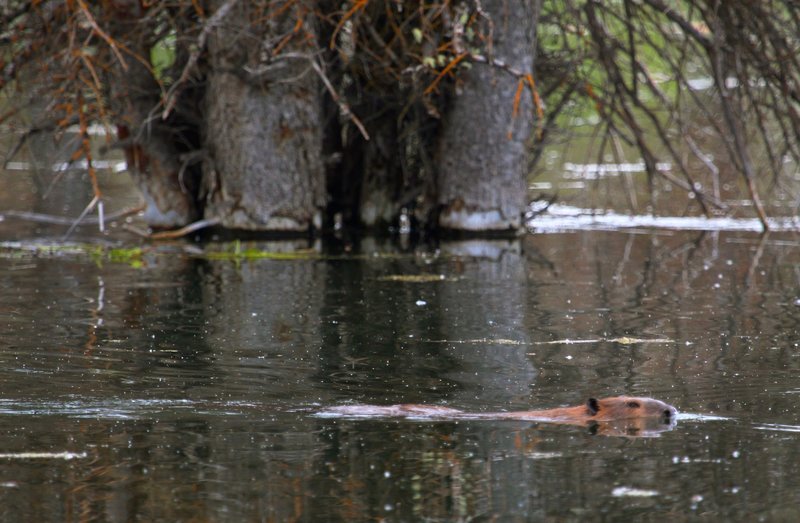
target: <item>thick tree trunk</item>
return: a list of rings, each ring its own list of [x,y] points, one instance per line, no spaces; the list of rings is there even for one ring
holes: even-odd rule
[[[309,32],[314,26],[311,15],[304,16],[301,32],[292,32],[303,12],[301,2],[281,13],[267,12],[265,6],[257,7],[251,2],[238,2],[209,40],[210,67],[206,104],[205,145],[208,159],[204,162],[205,218],[220,220],[222,226],[239,229],[273,231],[304,231],[320,225],[324,194],[321,115],[319,81],[310,61],[316,40]],[[312,41],[303,43],[310,36]]]
[[[407,104],[412,87],[375,68],[374,57],[361,58],[358,46],[349,58],[349,73],[343,68],[336,53],[319,54],[320,45],[327,45],[333,36],[333,26],[320,38],[312,7],[318,3],[290,2],[279,8],[270,1],[240,2],[213,0],[203,30],[207,38],[207,52],[192,73],[203,75],[204,92],[181,89],[179,103],[200,105],[192,120],[175,109],[166,123],[159,118],[160,91],[154,79],[137,61],[131,60],[127,83],[114,82],[114,99],[125,101],[123,134],[129,132],[128,161],[148,204],[146,219],[151,225],[180,226],[197,218],[216,219],[223,227],[248,230],[301,232],[320,226],[326,195],[323,136],[328,131],[326,154],[342,163],[330,162],[327,187],[333,206],[331,210],[373,228],[394,222],[404,208],[423,223],[434,206],[440,210],[436,227],[483,232],[515,230],[521,226],[525,204],[533,106],[527,87],[515,107],[520,72],[531,73],[534,65],[535,33],[540,0],[483,0],[481,31],[491,34],[491,44],[484,49],[485,63],[473,61],[471,70],[459,73],[460,90],[448,102],[441,125],[432,125],[427,111],[413,105],[421,115],[414,120]],[[341,130],[341,108],[333,103],[326,120],[319,69],[312,67],[321,56],[328,58],[329,76],[370,132],[370,141]],[[147,56],[154,42],[141,42],[136,48],[140,56]],[[195,149],[202,149],[202,164],[184,165],[185,158],[200,158]],[[430,175],[433,165],[428,159],[434,142],[437,174]],[[383,4],[375,4],[374,21],[383,20]],[[387,44],[395,41],[396,30],[387,30]],[[175,136],[187,128],[196,136]],[[361,38],[376,37],[366,29]]]
[[[495,64],[473,63],[470,71],[463,75],[463,91],[455,96],[443,122],[443,130],[437,145],[438,173],[438,203],[441,207],[438,224],[444,228],[473,231],[491,231],[514,230],[521,226],[524,209],[527,202],[527,178],[531,146],[530,141],[533,124],[531,92],[525,89],[517,113],[514,117],[514,101],[519,79],[499,66],[499,62],[520,72],[532,73],[535,53],[535,30],[539,9],[539,0],[484,0],[481,5],[491,18],[493,29],[491,52],[485,56]]]

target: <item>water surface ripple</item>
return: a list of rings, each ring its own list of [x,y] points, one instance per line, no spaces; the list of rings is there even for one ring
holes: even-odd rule
[[[660,230],[557,232],[553,229],[515,241],[445,242],[436,250],[403,250],[389,244],[367,243],[346,254],[336,249],[281,259],[211,258],[200,251],[228,247],[204,244],[188,250],[152,247],[141,265],[102,261],[76,253],[31,253],[6,244],[0,257],[0,520],[218,521],[409,521],[494,520],[509,521],[627,519],[795,520],[800,516],[800,384],[800,241],[790,232],[760,236],[748,231],[687,232]],[[322,417],[317,414],[337,405],[417,403],[481,412],[535,409],[581,404],[589,398],[623,394],[655,397],[679,408],[677,426],[644,439],[635,432],[521,421]],[[274,251],[276,245],[254,242],[240,247]]]

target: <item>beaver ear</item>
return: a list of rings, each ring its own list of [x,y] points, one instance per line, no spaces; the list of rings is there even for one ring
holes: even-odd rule
[[[596,415],[599,410],[599,404],[597,399],[593,398],[589,398],[586,403],[586,405],[592,415]]]

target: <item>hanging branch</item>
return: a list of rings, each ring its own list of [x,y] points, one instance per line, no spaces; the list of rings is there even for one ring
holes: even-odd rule
[[[717,88],[721,94],[720,100],[724,116],[733,139],[732,150],[739,162],[742,173],[745,178],[748,190],[760,221],[765,231],[769,229],[767,218],[757,190],[755,186],[755,174],[743,135],[730,103],[728,90],[722,72],[720,53],[714,52],[714,78]]]

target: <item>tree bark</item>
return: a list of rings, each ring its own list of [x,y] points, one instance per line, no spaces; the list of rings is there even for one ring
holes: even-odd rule
[[[415,218],[429,226],[480,232],[518,230],[527,203],[526,188],[534,105],[527,86],[517,104],[519,73],[532,73],[535,53],[535,29],[541,0],[483,0],[480,13],[492,41],[484,51],[485,63],[473,61],[471,70],[458,72],[459,90],[450,100],[441,123],[433,125],[421,105],[416,120],[406,106],[412,88],[397,83],[396,77],[374,69],[373,59],[361,58],[359,47],[350,58],[350,72],[344,72],[334,53],[318,53],[332,38],[333,26],[320,29],[312,9],[318,2],[289,2],[277,8],[275,2],[213,0],[202,33],[208,35],[206,51],[193,73],[205,80],[195,92],[181,91],[180,101],[199,107],[191,123],[175,108],[167,122],[160,119],[160,91],[153,77],[136,61],[126,75],[127,83],[111,82],[119,91],[113,98],[125,101],[123,133],[130,131],[129,164],[149,206],[145,219],[154,226],[181,226],[202,216],[230,229],[301,232],[320,226],[328,192],[334,211],[363,225],[382,228],[396,220],[402,209],[416,206]],[[329,76],[370,132],[370,140],[343,130],[340,124],[349,122],[338,106],[328,99],[329,112],[322,109],[325,92],[318,75],[325,67],[313,68],[311,60],[327,59]],[[140,56],[147,56],[154,42],[141,42],[136,48]],[[192,129],[196,136],[189,140],[174,137],[179,129]],[[341,159],[328,173],[327,188],[324,157]],[[382,21],[383,8],[376,5],[370,19]],[[434,148],[438,174],[430,176],[433,165],[428,154]],[[374,36],[394,43],[395,30]],[[184,165],[184,159],[203,156],[202,164]],[[441,210],[431,224],[427,222],[432,206]],[[409,156],[412,149],[423,155],[415,160]],[[184,37],[179,46],[194,43]]]
[[[523,92],[516,116],[513,111],[519,78],[497,64],[501,63],[522,73],[532,73],[535,55],[535,28],[538,17],[540,0],[484,0],[481,5],[491,20],[493,37],[485,58],[492,63],[473,63],[470,71],[463,75],[463,90],[454,97],[444,119],[442,133],[437,145],[438,171],[437,183],[438,193],[437,201],[440,206],[439,225],[444,228],[471,231],[494,231],[515,230],[520,227],[527,199],[527,178],[531,146],[530,139],[533,126],[533,102],[528,88]]]
[[[204,139],[207,157],[204,163],[205,215],[206,219],[219,219],[223,226],[236,229],[298,232],[321,226],[321,209],[325,203],[322,152],[321,101],[318,77],[311,66],[312,52],[317,44],[312,16],[305,15],[300,1],[279,14],[266,12],[267,6],[250,2],[239,2],[209,40],[210,69],[208,77]],[[292,33],[301,16],[302,31]],[[309,35],[313,41],[303,43]]]

